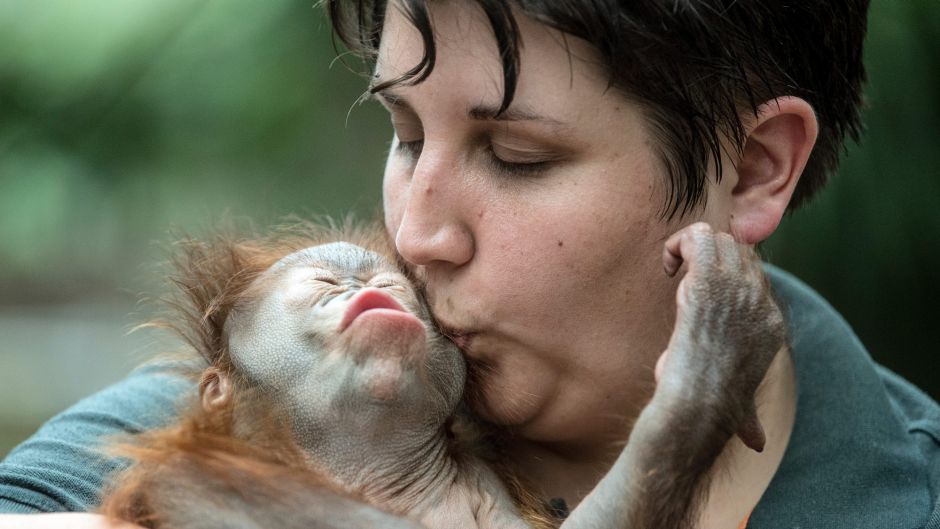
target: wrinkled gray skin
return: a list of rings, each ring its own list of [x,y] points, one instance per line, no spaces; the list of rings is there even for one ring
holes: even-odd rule
[[[260,278],[268,293],[254,304],[235,313],[226,325],[235,366],[253,383],[272,392],[289,411],[300,443],[312,462],[350,490],[429,528],[525,528],[505,488],[486,464],[462,457],[460,464],[448,453],[445,424],[461,399],[466,370],[459,350],[435,330],[430,316],[406,278],[381,256],[345,242],[303,249],[282,259]],[[782,343],[782,318],[763,286],[762,275],[732,241],[688,229],[689,238],[667,243],[666,272],[674,275],[684,259],[691,264],[677,296],[679,310],[677,325],[654,397],[639,416],[628,443],[608,474],[563,523],[562,529],[668,528],[685,526],[696,513],[696,488],[725,443],[737,431],[749,446],[759,450],[763,442],[754,411],[754,391]],[[743,314],[756,321],[769,315],[772,321],[770,337],[756,338],[768,326],[751,322],[745,331],[734,321]],[[387,307],[386,294],[401,306],[361,311],[364,306]],[[726,336],[722,327],[730,325],[736,336]],[[690,468],[686,461],[698,458],[704,461]],[[715,296],[720,297],[721,307],[714,312]],[[367,519],[353,526],[372,527]],[[346,517],[353,513],[341,510],[336,515]],[[717,266],[722,256],[728,266]]]
[[[257,303],[234,314],[226,324],[230,350],[237,369],[261,388],[272,391],[289,411],[300,446],[309,454],[311,461],[347,488],[431,528],[458,527],[522,527],[506,489],[483,463],[457,464],[448,452],[445,423],[455,410],[462,395],[466,371],[459,349],[435,330],[429,313],[406,278],[381,256],[357,246],[340,242],[303,249],[280,260],[257,280],[270,289]],[[344,316],[367,296],[381,301],[383,295],[391,296],[406,312],[384,309],[365,310],[344,328]]]

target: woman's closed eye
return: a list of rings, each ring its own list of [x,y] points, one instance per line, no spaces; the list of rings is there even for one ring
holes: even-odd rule
[[[499,172],[516,176],[536,176],[550,167],[554,162],[558,161],[558,157],[551,152],[539,150],[525,150],[511,149],[500,145],[494,142],[489,145],[486,150],[490,164]]]
[[[490,144],[483,149],[484,160],[490,168],[501,175],[508,176],[536,176],[550,167],[552,163],[556,162],[557,158],[548,153],[542,152],[530,152],[512,151]],[[408,158],[412,163],[416,163],[422,152],[424,145],[424,140],[403,141],[399,139],[396,150]]]

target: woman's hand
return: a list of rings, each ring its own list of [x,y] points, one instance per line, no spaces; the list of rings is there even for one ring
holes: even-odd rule
[[[111,519],[102,515],[87,513],[52,513],[48,514],[38,514],[0,515],[0,529],[55,529],[59,528],[66,529],[143,529],[139,526]]]
[[[700,413],[702,419],[713,418],[719,427],[730,427],[730,434],[736,432],[746,445],[759,452],[763,449],[765,437],[757,416],[754,395],[776,354],[785,345],[786,327],[782,313],[773,298],[756,253],[748,246],[739,244],[727,233],[715,232],[706,223],[697,223],[680,230],[666,241],[663,257],[666,274],[673,276],[684,266],[686,273],[679,284],[676,296],[677,308],[676,324],[668,346],[656,365],[657,394],[676,399]]]

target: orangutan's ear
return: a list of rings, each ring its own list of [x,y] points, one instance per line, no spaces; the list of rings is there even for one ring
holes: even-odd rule
[[[758,108],[757,116],[748,127],[748,134],[741,159],[737,166],[738,180],[732,191],[731,202],[730,230],[741,243],[755,244],[769,237],[777,227],[785,212],[812,150],[818,133],[818,123],[812,107],[805,100],[795,97],[787,96],[766,102]]]
[[[212,413],[224,408],[230,404],[233,394],[233,385],[230,377],[214,367],[210,367],[204,371],[200,379],[199,388],[202,408],[208,413]]]

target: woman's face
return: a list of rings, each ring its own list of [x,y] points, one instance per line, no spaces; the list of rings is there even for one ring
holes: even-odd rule
[[[512,425],[528,440],[550,442],[574,442],[623,434],[626,419],[634,417],[653,388],[653,366],[666,345],[673,324],[675,282],[663,273],[662,242],[681,226],[660,220],[665,178],[638,107],[607,86],[606,74],[593,64],[590,46],[518,15],[522,36],[521,74],[513,103],[502,116],[493,117],[502,100],[502,72],[494,37],[483,13],[470,2],[430,3],[438,55],[432,75],[417,85],[398,84],[378,95],[390,113],[396,133],[384,175],[385,222],[399,252],[425,281],[433,312],[455,335],[470,361],[489,368],[481,379],[479,413],[496,422]],[[397,77],[418,63],[424,50],[419,33],[394,6],[389,8],[377,63],[376,84]],[[702,217],[682,219],[684,225]]]

